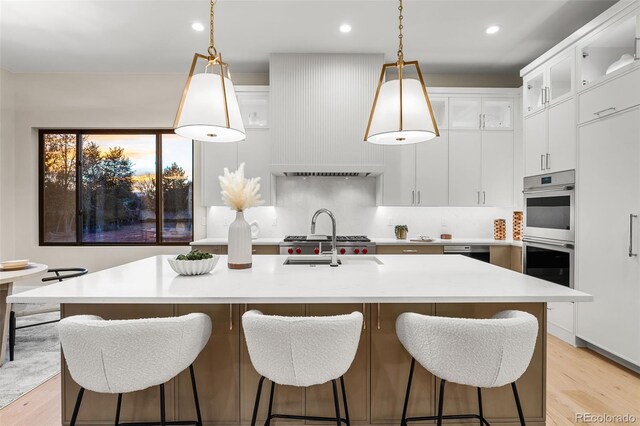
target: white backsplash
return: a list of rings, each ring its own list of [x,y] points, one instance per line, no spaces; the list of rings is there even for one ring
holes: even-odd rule
[[[367,178],[277,177],[276,182],[276,206],[251,208],[245,214],[247,221],[258,220],[260,227],[260,237],[281,237],[285,235],[305,235],[309,233],[311,217],[318,208],[327,208],[333,212],[337,220],[337,233],[343,235],[366,235],[370,237],[393,237],[395,224],[406,224],[409,228],[409,236],[426,235],[437,237],[443,232],[452,233],[454,238],[491,238],[493,234],[493,220],[497,218],[505,218],[507,223],[507,235],[511,236],[512,209],[499,207],[376,207],[376,178]],[[235,214],[226,207],[209,207],[207,217],[207,238],[227,237],[229,224],[234,220]],[[320,234],[331,234],[331,221],[324,215],[319,218],[316,232]]]

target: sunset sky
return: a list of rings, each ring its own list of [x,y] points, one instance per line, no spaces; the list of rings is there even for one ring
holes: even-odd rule
[[[91,142],[95,142],[100,148],[104,152],[113,147],[123,147],[125,150],[125,155],[132,161],[135,175],[138,176],[155,173],[155,135],[133,134],[125,134],[121,135],[111,134],[88,134],[86,143]],[[191,140],[179,136],[174,134],[165,134],[163,137],[163,168],[175,162],[186,171],[190,180],[192,177],[192,165]]]

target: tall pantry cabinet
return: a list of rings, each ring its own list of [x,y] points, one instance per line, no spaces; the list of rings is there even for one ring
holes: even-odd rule
[[[616,356],[634,364],[640,366],[640,170],[640,106],[636,106],[589,122],[579,127],[577,188],[578,234],[577,278],[578,289],[594,296],[594,302],[577,304],[577,337],[597,346]],[[640,105],[640,91],[636,85],[637,101]],[[640,74],[640,68],[634,72]]]

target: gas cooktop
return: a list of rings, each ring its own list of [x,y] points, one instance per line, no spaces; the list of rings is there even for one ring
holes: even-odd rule
[[[342,242],[365,243],[372,241],[365,236],[354,236],[336,236],[336,242]],[[291,236],[287,236],[284,238],[284,242],[307,242],[307,236],[297,236],[293,235]],[[331,236],[327,236],[326,239],[319,239],[309,240],[309,242],[327,241],[331,241]]]

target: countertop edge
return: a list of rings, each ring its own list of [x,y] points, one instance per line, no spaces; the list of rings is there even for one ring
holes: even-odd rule
[[[457,239],[445,240],[437,239],[433,241],[422,241],[400,240],[389,238],[379,238],[371,237],[371,241],[377,245],[424,245],[428,246],[451,245],[485,245],[522,247],[522,241],[508,240],[496,240],[489,238],[481,238]],[[228,245],[227,238],[206,238],[191,242],[189,246],[221,246]],[[252,240],[252,245],[278,245],[282,242],[283,238],[259,238]]]

